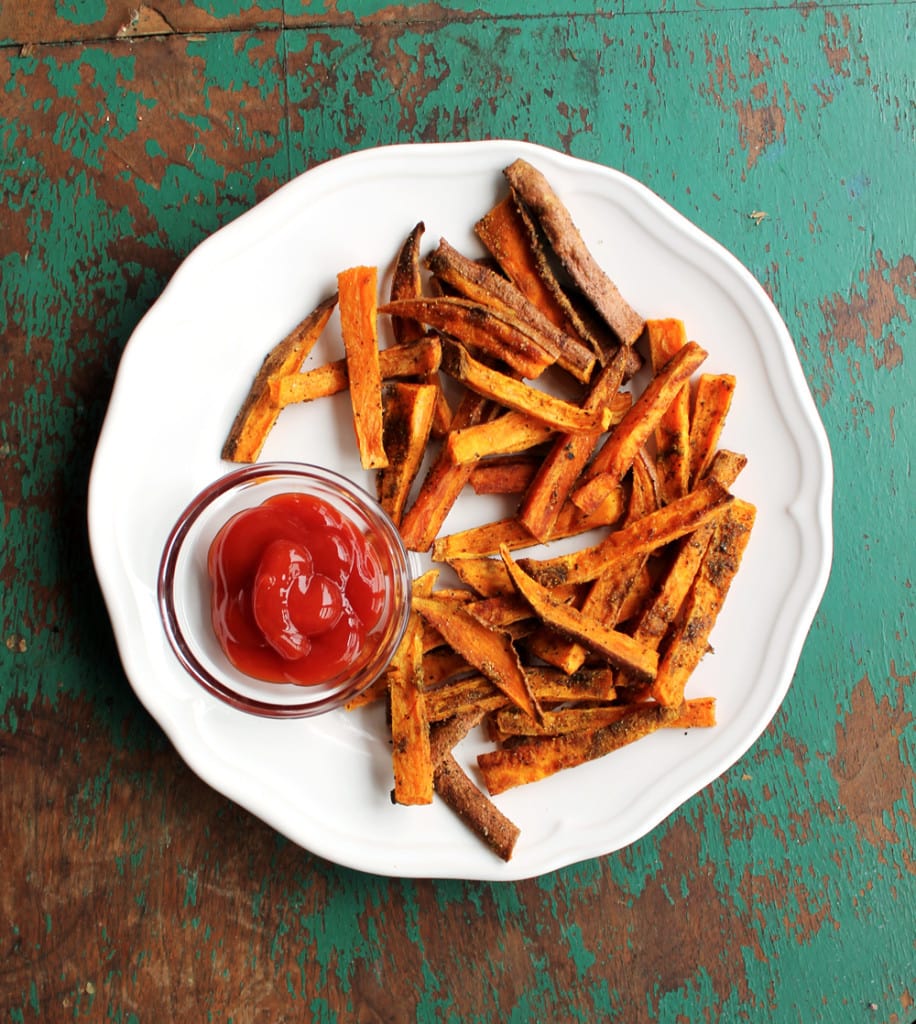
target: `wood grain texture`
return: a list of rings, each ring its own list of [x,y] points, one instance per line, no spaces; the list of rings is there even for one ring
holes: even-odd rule
[[[914,327],[916,311],[913,4],[773,5],[746,11],[731,4],[629,3],[613,17],[590,3],[452,4],[160,2],[142,10],[148,32],[123,33],[138,6],[99,2],[3,4],[0,20],[0,466],[0,1014],[5,1021],[217,1021],[806,1021],[908,1024],[916,1018],[914,719]],[[196,780],[134,698],[120,667],[90,561],[84,526],[88,469],[120,354],[133,328],[192,247],[300,171],[338,154],[380,143],[523,137],[610,165],[638,177],[739,256],[770,294],[787,322],[832,445],[836,474],[834,571],[788,697],[762,737],[735,767],[627,850],[517,884],[378,879],[334,866],[297,848]]]

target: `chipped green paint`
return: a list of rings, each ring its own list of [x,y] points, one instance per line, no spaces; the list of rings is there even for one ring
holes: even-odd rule
[[[287,2],[283,31],[265,4],[213,0],[174,8],[232,20],[233,31],[0,51],[0,577],[0,770],[10,802],[36,790],[23,766],[43,769],[34,832],[67,833],[56,867],[80,902],[104,890],[113,907],[96,904],[90,949],[69,948],[81,911],[34,876],[28,859],[40,844],[4,847],[5,867],[30,899],[9,910],[3,940],[16,990],[0,997],[4,1020],[144,1020],[131,995],[159,991],[167,975],[192,979],[186,1019],[237,1020],[245,988],[297,1019],[530,1020],[857,1020],[909,1024],[916,998],[911,934],[892,923],[913,920],[913,556],[902,529],[916,504],[912,473],[916,196],[900,170],[912,164],[914,96],[911,63],[913,4],[799,7],[789,1],[746,12],[729,3],[629,2],[615,17],[591,3],[461,3],[423,5],[421,22],[393,4]],[[514,885],[388,881],[325,864],[296,848],[195,782],[133,698],[121,673],[80,525],[89,461],[121,347],[180,260],[194,245],[296,173],[339,153],[380,143],[501,136],[527,138],[633,173],[736,253],[770,292],[788,324],[835,451],[836,568],[788,697],[767,732],[731,771],[628,850]],[[83,26],[102,18],[104,4],[59,3],[57,16]],[[39,984],[20,967],[25,955],[59,973]]]

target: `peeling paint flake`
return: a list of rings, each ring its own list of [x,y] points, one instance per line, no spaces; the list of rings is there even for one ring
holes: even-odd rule
[[[117,38],[131,38],[170,34],[175,30],[159,10],[142,3],[138,8],[131,12],[130,20],[117,31]]]

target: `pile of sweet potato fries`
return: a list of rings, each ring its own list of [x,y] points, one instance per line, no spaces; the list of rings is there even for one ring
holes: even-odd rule
[[[335,292],[269,352],[230,431],[222,456],[233,461],[256,461],[272,425],[286,405],[350,391],[355,439],[363,468],[376,471],[379,502],[398,526],[406,546],[453,570],[447,586],[435,567],[414,581],[412,614],[403,641],[386,673],[350,706],[386,699],[392,742],[393,801],[427,805],[438,793],[502,859],[510,859],[520,830],[496,808],[491,796],[607,754],[659,729],[715,725],[715,699],[685,696],[685,686],[709,647],[710,634],[748,542],[756,509],[729,491],[747,460],[718,446],[735,387],[732,375],[699,373],[707,354],[677,319],[643,320],[595,261],[563,202],[540,171],[521,159],[505,169],[507,194],[474,225],[486,257],[463,256],[444,240],[422,257],[423,222],[411,229],[396,256],[389,295],[380,306],[378,268],[358,266],[340,272]],[[443,523],[464,490],[517,496],[517,514],[443,537]],[[307,371],[302,366],[338,306],[344,357]],[[452,755],[456,743],[480,725],[493,747],[478,757],[480,788]],[[535,558],[524,550],[589,533],[577,550]]]

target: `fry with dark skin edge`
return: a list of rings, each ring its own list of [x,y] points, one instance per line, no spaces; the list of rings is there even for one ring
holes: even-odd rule
[[[697,381],[689,437],[690,480],[691,484],[703,477],[716,451],[720,436],[730,407],[736,384],[736,378],[729,374],[702,374]]]
[[[510,187],[510,196],[515,207],[517,216],[527,236],[529,246],[535,257],[537,274],[550,294],[554,303],[561,309],[569,330],[590,346],[601,362],[619,346],[618,338],[595,311],[593,307],[586,309],[583,299],[562,283],[556,269],[552,251],[535,216],[515,189]],[[631,350],[631,346],[623,346]]]
[[[648,552],[641,552],[603,572],[591,585],[584,599],[578,606],[581,614],[594,618],[612,629],[622,619],[621,611],[627,598],[640,579],[649,556]],[[635,461],[633,467],[633,482],[628,513],[624,526],[630,525],[657,509],[657,495],[645,457],[641,455]],[[557,640],[551,643],[543,637],[535,649],[539,657],[570,672],[577,670],[585,661],[587,650],[581,643]]]
[[[687,493],[690,482],[689,459],[690,405],[690,383],[684,382],[659,420],[655,431],[656,451],[656,470],[661,498],[666,503]],[[658,374],[674,355],[687,344],[688,339],[683,321],[673,318],[658,320],[647,320],[646,333],[653,372]]]
[[[658,588],[642,609],[632,634],[639,641],[657,649],[684,601],[717,525],[714,520],[698,528],[682,538],[676,554]],[[746,462],[745,456],[722,450],[713,459],[708,478],[717,482],[724,487],[731,486]]]
[[[557,772],[604,756],[642,738],[674,721],[678,714],[678,709],[652,705],[633,706],[628,715],[618,721],[598,729],[558,736],[535,737],[512,746],[479,754],[478,762],[488,793],[495,795],[517,786],[545,778]]]
[[[633,705],[622,704],[608,707],[571,707],[545,712],[543,724],[539,724],[528,718],[516,708],[505,708],[495,712],[494,718],[497,729],[505,736],[532,736],[559,735],[596,729],[622,719],[632,712]],[[665,723],[664,728],[708,728],[716,725],[715,698],[705,697],[685,701],[677,717]]]
[[[304,372],[292,373],[272,380],[270,387],[271,396],[275,403],[282,408],[294,403],[307,402],[341,393],[350,387],[346,359],[339,359]],[[379,351],[379,370],[382,381],[394,378],[429,377],[435,378],[441,361],[441,345],[437,336],[429,335],[413,343],[392,346]]]
[[[644,321],[625,300],[614,283],[594,259],[565,205],[556,194],[544,175],[525,160],[517,159],[503,172],[511,186],[534,215],[547,237],[554,252],[582,293],[586,296],[624,345],[632,345],[642,334]]]
[[[429,728],[422,685],[422,640],[419,628],[412,626],[406,643],[402,644],[388,669],[390,714],[392,738],[392,762],[394,781],[394,802],[404,805],[428,804],[432,802],[432,766],[429,747]]]
[[[397,803],[408,805],[431,803],[433,790],[432,777],[433,768],[422,678],[423,668],[422,633],[423,620],[412,610],[406,631],[384,675],[387,683],[392,742],[392,766],[395,785],[392,799]],[[412,597],[430,594],[438,576],[437,570],[430,570],[412,583]]]
[[[346,355],[354,431],[363,469],[378,469],[386,467],[388,462],[383,443],[381,384],[377,327],[377,271],[375,267],[357,266],[340,272],[337,277],[339,297],[341,329]]]
[[[520,831],[470,780],[450,753],[442,758],[435,770],[435,788],[437,793],[501,859],[507,861],[511,859]]]
[[[688,342],[654,377],[623,419],[610,434],[593,461],[588,473],[588,480],[573,493],[573,501],[586,512],[594,510],[609,489],[621,481],[638,453],[655,430],[661,418],[681,387],[707,356],[707,352],[694,342]]]
[[[382,385],[383,439],[389,465],[377,473],[377,495],[379,503],[395,524],[399,525],[409,492],[423,459],[430,434],[438,389],[435,385],[398,382],[387,382]]]
[[[387,303],[380,308],[380,313],[415,319],[445,334],[458,339],[464,344],[478,352],[502,361],[523,377],[534,380],[557,359],[545,349],[535,331],[511,313],[497,311],[469,300],[448,296],[433,296]]]
[[[681,706],[686,682],[707,651],[708,639],[738,569],[752,529],[756,515],[754,505],[737,499],[717,527],[700,563],[695,580],[675,623],[673,634],[666,639],[665,650],[659,664],[658,673],[650,691],[653,698],[667,707]]]
[[[487,266],[463,256],[443,238],[438,247],[427,257],[426,264],[431,272],[466,298],[514,315],[537,331],[542,345],[553,355],[559,365],[581,381],[588,381],[596,362],[596,357],[591,350],[569,334],[561,330],[509,280]]]
[[[536,307],[556,326],[568,334],[575,336],[575,331],[564,311],[539,273],[537,255],[531,245],[529,231],[511,195],[503,198],[475,224],[475,233],[494,258],[502,271],[528,299]]]
[[[298,373],[328,321],[337,303],[336,293],[322,302],[270,351],[262,363],[251,387],[236,416],[223,447],[221,457],[226,460],[236,462],[257,462],[265,441],[281,410],[271,394],[271,384],[276,380]]]
[[[396,258],[389,295],[391,301],[423,297],[423,290],[420,266],[420,245],[425,226],[422,221],[416,224],[405,239]],[[422,324],[411,318],[392,316],[391,323],[395,342],[399,344],[418,342],[426,336]],[[436,399],[432,429],[433,436],[441,437],[448,431],[451,420],[452,412],[444,393],[439,389]],[[437,367],[426,370],[422,376],[422,382],[438,385]]]
[[[392,301],[418,298],[423,295],[419,250],[425,226],[421,220],[410,231],[404,241],[396,257],[389,295]],[[414,319],[395,316],[390,319],[395,344],[403,344],[415,341],[424,335],[424,327]]]
[[[606,626],[594,618],[586,616],[570,605],[557,601],[548,589],[541,586],[518,567],[506,549],[502,549],[501,555],[515,586],[543,622],[560,632],[577,640],[634,678],[649,680],[655,678],[658,662],[657,653],[634,641],[630,636]]]
[[[619,530],[614,531],[595,545],[569,554],[541,560],[526,559],[521,562],[522,568],[541,584],[550,587],[563,583],[581,582],[595,579],[604,571],[643,552],[650,552],[696,529],[711,519],[720,517],[728,505],[734,500],[727,490],[714,481],[708,481],[689,494]]]
[[[525,494],[519,513],[519,518],[533,536],[543,542],[550,536],[559,513],[600,439],[600,433],[578,434],[565,433],[557,437]],[[621,349],[607,364],[596,379],[582,406],[590,411],[610,405],[617,395],[624,376],[627,360],[625,351]]]
[[[490,680],[514,703],[536,719],[540,716],[540,708],[532,692],[513,645],[505,634],[480,622],[458,604],[440,599],[415,597],[413,603],[415,609],[440,633],[447,643]]]
[[[533,387],[518,379],[493,369],[474,358],[460,345],[445,341],[443,345],[442,370],[475,392],[489,398],[510,409],[521,411],[556,430],[587,433],[606,430],[614,418],[614,411],[607,407],[590,411]]]
[[[421,552],[429,550],[454,503],[468,480],[472,470],[472,466],[460,466],[451,461],[443,447],[430,467],[413,503],[404,514],[400,527],[403,542],[409,550]],[[490,418],[494,412],[493,403],[469,391],[461,401],[453,419],[453,428],[458,429]]]

